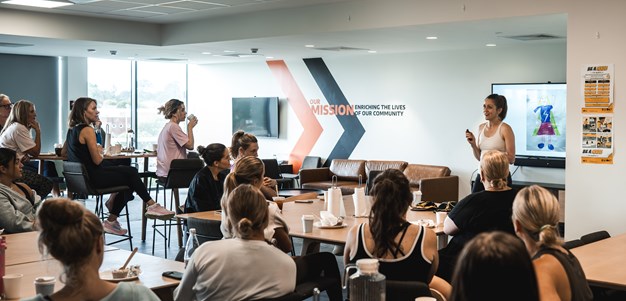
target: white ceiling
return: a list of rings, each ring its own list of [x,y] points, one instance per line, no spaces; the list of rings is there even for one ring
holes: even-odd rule
[[[493,43],[500,47],[514,47],[522,44],[565,43],[566,33],[566,15],[549,15],[473,21],[458,23],[435,24],[334,32],[328,32],[286,36],[169,46],[153,46],[87,41],[67,40],[9,35],[0,35],[0,53],[14,53],[18,54],[152,60],[179,60],[190,63],[201,63],[243,62],[271,58],[278,59],[296,59],[306,57],[333,57],[361,55],[486,48],[485,44]],[[55,14],[68,14],[110,19],[120,19],[147,23],[172,24],[239,14],[341,2],[349,0],[123,0],[103,0],[85,4],[69,6],[58,9],[26,9]],[[557,39],[521,41],[505,37],[511,36],[542,34],[557,36]],[[251,48],[259,48],[257,55],[246,57],[223,56],[237,54],[251,54]],[[363,49],[334,51],[320,50],[320,48],[346,47]],[[1,43],[14,43],[31,45],[23,47],[6,47]],[[0,4],[0,8],[23,9],[15,5]],[[426,40],[426,36],[437,36],[438,40]],[[316,48],[304,48],[308,44],[313,44]],[[111,55],[111,50],[116,51],[116,55]],[[367,52],[373,49],[376,53]]]

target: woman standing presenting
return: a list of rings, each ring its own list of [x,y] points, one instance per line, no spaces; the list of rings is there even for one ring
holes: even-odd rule
[[[174,212],[165,209],[152,199],[140,178],[136,168],[128,166],[104,166],[103,148],[96,143],[96,136],[94,130],[90,125],[98,119],[97,103],[95,99],[84,97],[76,99],[69,118],[69,129],[66,140],[68,161],[83,163],[88,173],[92,185],[97,188],[102,188],[120,186],[128,186],[131,190],[116,194],[107,219],[103,222],[104,232],[120,235],[126,234],[127,230],[122,228],[117,219],[127,202],[133,199],[133,192],[137,193],[148,206],[145,215],[150,218],[168,219],[174,216]]]
[[[166,123],[158,137],[157,160],[157,168],[156,173],[158,177],[167,177],[172,159],[186,159],[187,155],[186,150],[193,150],[194,146],[194,141],[193,128],[197,125],[198,121],[196,117],[190,118],[187,128],[187,134],[184,133],[179,125],[179,123],[184,121],[187,115],[184,103],[177,99],[171,99],[162,106],[158,108],[159,112],[163,114],[165,118],[170,120]]]
[[[472,132],[466,129],[466,139],[471,146],[475,158],[481,162],[484,151],[493,150],[497,150],[506,154],[510,164],[513,164],[515,159],[515,137],[511,127],[503,121],[506,116],[508,108],[506,99],[503,95],[491,94],[484,100],[483,111],[486,121],[479,126],[477,140]],[[479,172],[474,182],[472,189],[472,193],[484,190],[484,187],[481,181]],[[510,174],[507,179],[508,185],[511,186],[512,182]]]

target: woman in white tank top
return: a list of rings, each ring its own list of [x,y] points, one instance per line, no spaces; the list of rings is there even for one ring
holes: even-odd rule
[[[483,112],[486,121],[479,126],[477,140],[472,132],[466,129],[466,138],[472,149],[475,158],[480,162],[483,151],[494,150],[498,150],[506,154],[510,164],[513,164],[515,159],[515,137],[511,127],[507,123],[503,122],[506,116],[508,107],[506,98],[502,95],[494,94],[490,94],[484,101],[483,108]],[[472,188],[472,192],[476,192],[484,190],[480,177],[479,172]],[[513,183],[509,174],[508,181],[509,187]]]

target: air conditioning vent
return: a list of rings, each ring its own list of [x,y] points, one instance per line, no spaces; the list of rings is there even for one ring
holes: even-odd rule
[[[543,40],[560,39],[565,37],[563,37],[547,34],[528,34],[530,35],[526,35],[506,36],[502,36],[505,38],[517,40],[522,41],[532,41]]]

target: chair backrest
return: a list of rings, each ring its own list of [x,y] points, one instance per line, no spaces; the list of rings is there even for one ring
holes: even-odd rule
[[[373,170],[369,172],[366,183],[366,193],[367,195],[371,195],[371,192],[373,188],[374,183],[373,183],[375,178],[384,171],[381,170]]]
[[[563,246],[566,249],[572,249],[581,246],[585,244],[582,240],[578,239],[573,239],[575,240],[571,240],[564,243]]]
[[[199,171],[204,167],[203,161],[199,159],[175,159],[171,162],[165,186],[167,188],[187,188],[195,175]]]
[[[429,287],[426,283],[417,281],[402,281],[386,280],[386,300],[409,301],[414,301],[418,297],[432,297]]]
[[[64,171],[63,172],[68,190],[72,192],[81,194],[90,195],[96,194],[92,186],[89,184],[90,182],[88,174],[83,164],[79,162],[74,162],[64,161],[63,164]]]
[[[221,221],[201,219],[197,218],[189,217],[187,220],[187,226],[189,229],[194,228],[196,229],[196,234],[200,243],[201,244],[207,241],[219,240],[223,238],[223,234],[222,234],[220,229]]]
[[[321,167],[321,157],[317,156],[305,156],[302,163],[301,168],[302,169],[310,169],[317,168]]]
[[[274,179],[278,179],[282,178],[281,175],[277,160],[275,159],[262,159],[263,162],[265,167],[265,177],[268,177]]]
[[[593,243],[594,242],[611,237],[609,233],[607,231],[604,230],[591,233],[581,236],[580,240],[585,244]]]

